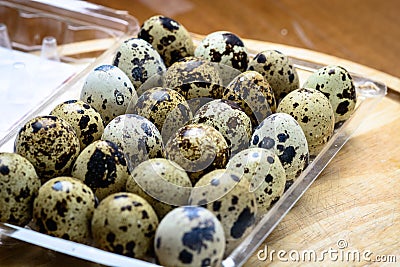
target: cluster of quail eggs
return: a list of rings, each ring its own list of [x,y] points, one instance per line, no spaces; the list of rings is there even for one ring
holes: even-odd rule
[[[221,31],[211,33],[195,45],[190,34],[179,22],[164,16],[154,16],[144,22],[137,38],[131,38],[120,44],[111,63],[96,67],[87,76],[79,98],[58,104],[49,115],[32,118],[20,130],[15,140],[15,153],[0,153],[0,220],[19,225],[27,225],[31,220],[31,227],[49,235],[95,246],[105,250],[140,259],[153,259],[164,266],[217,266],[251,231],[257,222],[281,197],[306,168],[311,157],[318,155],[337,127],[350,117],[356,106],[356,91],[350,75],[343,67],[327,66],[316,71],[300,86],[298,74],[287,56],[275,50],[263,51],[256,55],[251,55],[240,38],[231,32]]]

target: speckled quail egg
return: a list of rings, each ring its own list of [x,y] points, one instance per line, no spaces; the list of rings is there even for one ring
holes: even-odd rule
[[[187,57],[170,66],[167,70],[164,76],[164,83],[166,87],[174,89],[186,98],[187,100],[199,98],[219,98],[221,94],[222,84],[221,78],[218,70],[213,63],[201,58],[191,57]]]
[[[181,127],[193,117],[189,106],[185,98],[176,91],[168,88],[160,87],[155,87],[144,92],[139,98],[136,104],[128,106],[127,113],[137,114],[150,120],[157,127],[161,134],[164,142],[167,142],[170,137]]]
[[[144,40],[139,38],[130,38],[122,43],[120,47],[118,48],[115,56],[113,60],[113,65],[119,67],[129,78],[136,89],[138,89],[147,79],[156,74],[165,71],[166,67],[161,57],[157,51],[153,48],[151,44]]]
[[[171,136],[165,147],[166,157],[180,165],[188,174],[193,184],[195,184],[202,175],[216,169],[224,168],[230,156],[230,149],[225,139],[221,133],[211,126],[204,124],[188,124],[177,131],[175,135]]]
[[[209,34],[202,40],[195,50],[194,55],[197,57],[201,57],[211,61],[224,64],[234,68],[240,71],[246,71],[248,64],[248,55],[247,50],[242,40],[238,36],[233,33],[226,31],[218,31]]]
[[[231,151],[231,156],[248,147],[252,132],[252,127],[250,119],[235,102],[219,99],[218,100],[214,100],[202,106],[196,113],[191,123],[201,123],[209,125],[213,127],[217,130],[224,136]]]
[[[79,140],[72,126],[62,119],[56,116],[38,116],[28,121],[20,130],[15,140],[15,152],[21,155],[30,161],[34,166],[38,175],[43,182],[51,178],[68,174],[73,163],[79,154],[80,150]]]
[[[88,104],[82,101],[78,100],[70,100],[62,103],[58,105],[51,111],[50,115],[58,116],[63,119],[71,125],[74,129],[80,142],[80,149],[83,150],[86,146],[99,139],[100,139],[104,129],[104,123],[100,114],[92,107]]]
[[[144,117],[134,114],[125,114],[117,117],[110,122],[105,128],[102,136],[102,140],[108,140],[118,145],[123,151],[130,171],[134,169],[138,164],[150,158],[161,158],[165,156],[164,148],[164,144],[160,133],[154,124]]]
[[[282,53],[278,51],[274,50],[267,50],[259,53],[250,61],[248,66],[248,70],[253,70],[258,72],[262,74],[264,78],[268,81],[274,92],[275,97],[278,102],[286,95],[290,92],[300,87],[298,74],[296,70],[290,62],[288,57]]]
[[[227,99],[236,102],[240,106],[251,119],[254,127],[255,127],[265,118],[276,110],[275,96],[270,86],[260,73],[253,71],[245,71],[233,79],[223,91],[222,96],[223,99]]]
[[[91,224],[93,236],[93,238],[98,247],[105,250],[131,257],[142,259],[151,251],[154,243],[155,232],[159,222],[156,214],[148,202],[140,196],[130,193],[122,192],[110,195],[102,200],[94,212]]]
[[[189,33],[184,26],[175,20],[165,16],[156,15],[149,18],[143,23],[139,32],[138,37],[147,41],[156,49],[163,59],[167,67],[180,59],[194,54],[194,46],[193,41]]]
[[[38,195],[34,201],[33,216],[34,222],[40,232],[53,236],[82,243],[88,243],[91,236],[90,227],[91,221],[97,200],[91,189],[79,180],[69,177],[58,177],[49,180],[40,187]]]
[[[310,156],[316,156],[321,151],[323,147],[329,140],[333,134],[334,128],[334,121],[335,123],[334,114],[331,105],[327,97],[319,91],[315,89],[310,89],[300,88],[291,92],[285,97],[282,100],[278,106],[277,112],[280,112],[289,114],[298,122],[302,129],[307,140],[309,152]]]
[[[190,205],[202,205],[214,213],[223,226],[226,240],[226,246],[225,255],[229,255],[234,248],[247,236],[254,227],[256,220],[257,210],[256,197],[254,193],[249,191],[250,185],[247,179],[240,179],[240,174],[236,173],[231,170],[219,169],[221,170],[215,170],[203,176],[196,184],[191,196],[190,201]],[[199,192],[195,192],[196,188],[198,188]]]
[[[293,117],[285,113],[275,113],[266,118],[254,131],[250,143],[250,147],[257,147],[270,150],[277,155],[286,173],[286,179],[289,186],[301,173],[308,166],[309,156],[308,145],[306,137],[301,127]]]
[[[26,159],[18,154],[3,152],[0,155],[0,222],[5,222],[21,226],[27,225],[32,217],[32,209],[34,198],[37,196],[39,188],[41,184],[39,177],[37,175],[33,165]]]
[[[277,156],[271,151],[261,148],[251,148],[244,150],[232,157],[228,163],[226,169],[234,172],[240,175],[240,179],[246,179],[250,184],[249,191],[254,193],[256,197],[257,213],[258,216],[262,216],[271,208],[273,204],[277,202],[284,192],[286,181],[286,176],[285,171]]]
[[[137,100],[137,94],[134,86],[125,73],[120,69],[112,65],[100,65],[89,73],[81,90],[80,99],[86,103],[90,104],[94,108],[101,114],[105,124],[107,123],[119,115],[124,114],[129,103]]]
[[[185,206],[176,208],[166,215],[161,221],[156,231],[155,242],[154,246],[156,255],[161,265],[168,266],[191,266],[195,267],[202,266],[211,266],[213,267],[220,266],[223,257],[225,246],[225,239],[223,227],[214,214],[205,208],[196,206]]]
[[[128,177],[126,185],[126,191],[137,194],[147,200],[154,209],[160,219],[162,218],[176,206],[188,205],[188,200],[192,186],[190,179],[184,169],[174,162],[163,158],[154,158],[141,163],[131,172],[131,176]]]
[[[356,90],[350,73],[344,68],[340,66],[331,65],[319,69],[308,77],[303,86],[305,88],[317,89],[323,93],[330,100],[335,117],[335,124],[338,126],[348,119],[354,111],[356,104]]]
[[[71,173],[72,176],[82,181],[89,186],[98,198],[100,200],[113,193],[121,192],[125,190],[126,182],[129,176],[129,172],[126,160],[122,151],[115,143],[105,140],[98,140],[88,146],[80,153],[73,166]]]

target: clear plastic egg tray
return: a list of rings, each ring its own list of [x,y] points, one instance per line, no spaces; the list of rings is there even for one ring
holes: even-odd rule
[[[138,25],[135,19],[126,13],[85,4],[77,1],[59,1],[57,6],[48,5],[45,1],[0,1],[0,22],[14,21],[9,16],[16,17],[39,28],[43,20],[49,20],[63,29],[68,28],[74,31],[77,39],[68,39],[69,34],[65,33],[64,37],[55,36],[57,41],[62,40],[62,45],[73,43],[97,40],[100,44],[108,40],[107,49],[99,49],[94,55],[89,53],[68,54],[65,58],[61,57],[61,61],[67,62],[74,65],[82,59],[85,63],[85,67],[61,84],[50,94],[46,96],[32,109],[19,118],[0,140],[0,151],[13,152],[13,144],[17,130],[26,121],[34,116],[47,114],[58,104],[66,100],[79,98],[81,88],[89,71],[101,64],[110,64],[113,56],[119,44],[127,38],[137,33]],[[385,84],[352,73],[358,96],[356,109],[353,115],[337,130],[321,152],[316,156],[293,184],[265,215],[259,220],[251,232],[221,264],[225,267],[242,266],[269,235],[313,182],[330,162],[369,114],[373,108],[386,94],[387,89]],[[33,255],[43,255],[39,265],[45,261],[46,266],[56,265],[60,266],[76,264],[80,266],[98,266],[98,264],[110,266],[156,266],[154,257],[146,261],[134,259],[108,252],[89,246],[45,235],[26,228],[19,227],[8,224],[0,224],[0,263],[4,253],[11,251],[21,252],[26,250],[35,251]],[[14,34],[10,34],[13,48],[32,53],[41,49],[37,41],[42,38],[15,39]],[[323,66],[291,57],[292,63],[296,66],[301,85],[310,73]],[[94,31],[91,40],[83,40],[79,39],[78,27]],[[260,52],[249,50],[251,57]],[[194,35],[195,44],[200,41],[198,36]]]

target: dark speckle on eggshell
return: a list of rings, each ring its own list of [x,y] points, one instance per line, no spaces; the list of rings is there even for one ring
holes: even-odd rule
[[[188,251],[189,250],[183,249],[179,254],[179,259],[182,263],[187,264],[193,263],[192,262],[193,258],[193,254]]]
[[[204,220],[202,224],[200,226],[192,228],[190,231],[185,233],[182,238],[182,244],[192,250],[198,252],[196,253],[201,253],[202,249],[207,247],[206,242],[207,241],[213,241],[213,236],[215,232],[215,225],[213,221],[214,220]]]
[[[115,143],[105,140],[99,140],[88,146],[78,157],[72,169],[72,175],[82,181],[92,189],[100,200],[113,193],[123,191],[129,174],[128,166],[122,151]]]
[[[251,209],[247,207],[240,214],[237,220],[233,225],[231,229],[231,236],[236,239],[241,238],[244,234],[247,229],[248,228],[253,226],[255,222],[255,213],[250,211],[252,210]]]

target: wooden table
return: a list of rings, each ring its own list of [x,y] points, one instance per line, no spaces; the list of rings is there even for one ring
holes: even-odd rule
[[[149,17],[156,14],[163,14],[177,20],[193,33],[207,34],[217,30],[224,30],[231,31],[243,38],[279,43],[321,52],[362,64],[400,78],[400,65],[396,59],[400,53],[400,18],[399,14],[400,4],[399,0],[320,0],[316,2],[312,0],[244,0],[240,1],[218,0],[134,0],[124,1],[90,0],[90,2],[97,3],[117,9],[127,10],[139,20],[140,24]]]
[[[313,1],[239,1],[224,1],[176,0],[171,2],[177,4],[163,11],[167,13],[176,10],[172,16],[180,21],[192,31],[204,34],[219,29],[227,29],[246,37],[275,43],[246,40],[248,46],[255,49],[276,47],[286,54],[315,60],[325,64],[341,64],[350,70],[388,84],[390,88],[388,94],[376,107],[365,122],[263,244],[250,258],[245,266],[316,264],[311,261],[292,262],[289,258],[289,253],[315,251],[319,256],[326,250],[340,250],[340,246],[346,246],[342,251],[372,252],[366,256],[373,260],[380,256],[395,256],[398,264],[400,260],[400,182],[400,121],[400,79],[400,66],[396,60],[400,51],[400,35],[398,9],[398,1],[319,1],[317,7]],[[22,245],[8,249],[0,246],[0,254],[3,258],[1,266],[94,266],[95,265],[37,248]],[[121,9],[127,9],[141,21],[153,14],[159,13],[163,1],[106,1],[96,0],[95,2]],[[382,265],[377,262],[334,260],[326,255],[324,262],[318,264],[342,266],[347,265],[361,266],[366,265]],[[290,261],[285,264],[275,252],[273,262],[259,260],[258,256],[264,256],[266,245],[269,252],[282,250],[288,253],[281,257]],[[369,29],[365,26],[369,20],[374,20]],[[295,47],[312,48],[314,51],[300,49]],[[315,51],[320,51],[337,56],[316,53]]]

